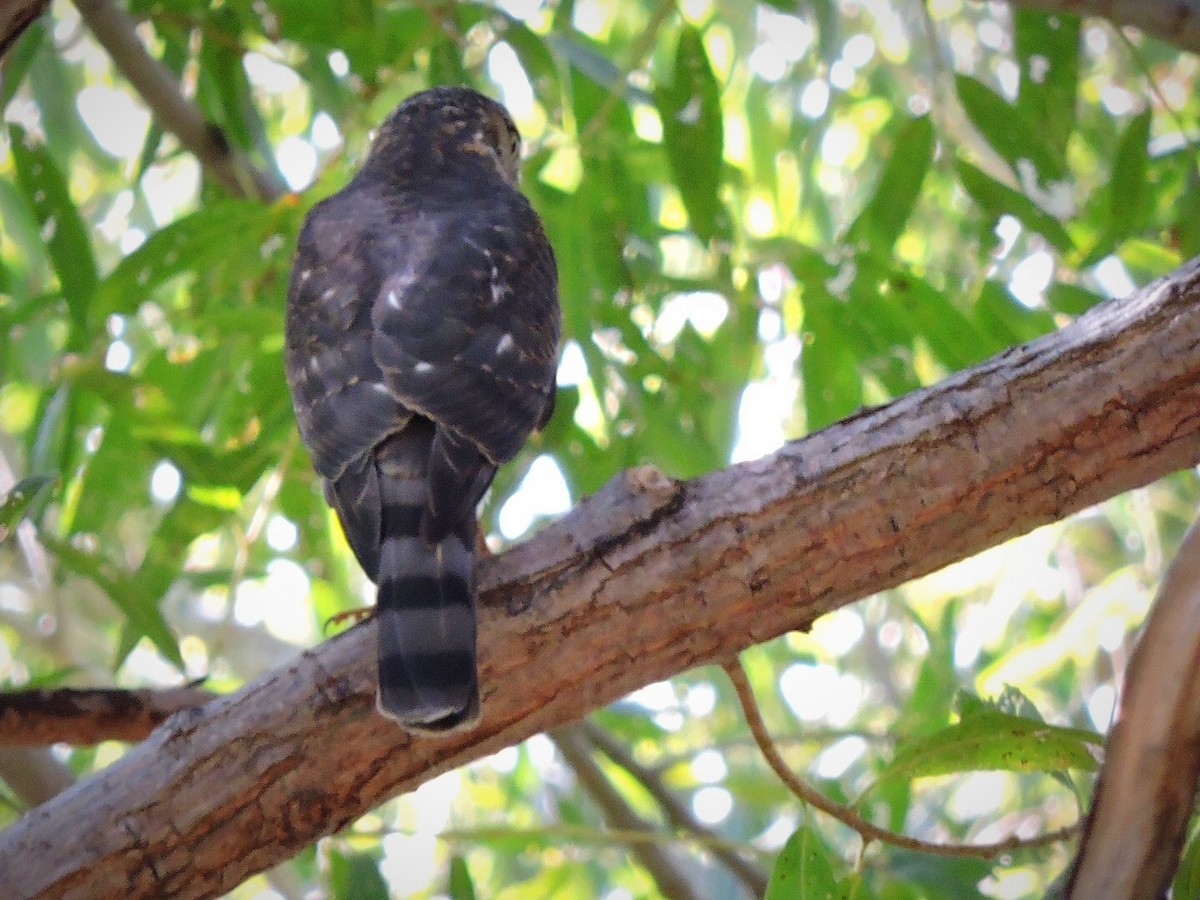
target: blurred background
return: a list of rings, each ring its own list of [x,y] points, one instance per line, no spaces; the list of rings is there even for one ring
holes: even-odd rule
[[[879,404],[1061,325],[1103,298],[1124,295],[1200,252],[1197,57],[1106,21],[1017,10],[1005,3],[509,0],[493,3],[132,0],[128,27],[244,163],[237,179],[217,180],[122,73],[129,60],[63,0],[55,0],[0,64],[0,496],[22,481],[21,497],[0,508],[0,686],[170,686],[196,679],[228,692],[322,640],[327,617],[374,599],[323,499],[298,436],[282,372],[282,307],[295,236],[307,207],[345,183],[365,153],[372,129],[404,96],[434,83],[468,83],[505,102],[526,139],[524,189],[545,220],[559,260],[565,328],[556,418],[497,479],[482,512],[490,546],[499,552],[633,464],[650,463],[681,479],[764,455],[865,405]],[[895,766],[929,752],[966,710],[985,706],[1101,734],[1108,729],[1132,639],[1200,497],[1196,474],[1187,471],[831,615],[742,657],[770,728],[793,770],[886,828],[945,843],[1027,838],[1076,822],[1092,788],[1087,758],[1038,759],[1032,771],[997,771],[995,748],[938,743],[940,766]],[[1071,856],[1069,843],[1026,848],[989,861],[862,845],[850,829],[802,807],[761,760],[724,673],[703,668],[645,688],[556,737],[540,736],[431,781],[234,891],[234,898],[539,897],[744,897],[760,894],[790,836],[799,834],[819,876],[851,897],[1041,897]],[[79,779],[120,757],[127,745],[111,742],[0,758],[0,824],[38,801],[16,768],[46,766]]]

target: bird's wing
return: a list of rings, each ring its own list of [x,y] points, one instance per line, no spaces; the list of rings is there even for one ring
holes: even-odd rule
[[[343,191],[313,207],[301,232],[288,293],[286,324],[286,370],[301,435],[311,452],[315,469],[325,478],[326,499],[337,512],[348,541],[365,572],[373,579],[378,571],[382,500],[372,450],[389,435],[402,429],[412,415],[392,393],[374,357],[371,342],[371,301],[377,295],[381,278],[372,260],[370,235],[375,224],[384,221],[385,207],[365,192]]]
[[[471,202],[461,213],[449,202],[442,209],[402,215],[398,226],[382,237],[395,264],[383,275],[372,311],[374,356],[391,390],[404,405],[431,418],[443,430],[474,445],[492,465],[512,459],[532,430],[539,426],[553,395],[560,325],[554,257],[541,226],[527,201],[515,190]]]
[[[311,452],[316,470],[333,482],[389,434],[401,428],[411,414],[389,388],[372,349],[371,303],[383,279],[372,253],[372,229],[381,219],[383,206],[364,193],[341,192],[313,207],[301,232],[288,293],[286,324],[286,368],[301,435]]]

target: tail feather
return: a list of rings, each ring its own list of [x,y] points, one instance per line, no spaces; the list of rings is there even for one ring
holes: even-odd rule
[[[432,544],[421,537],[421,521],[428,507],[427,464],[434,431],[431,424],[421,423],[392,438],[376,450],[382,508],[376,620],[379,678],[377,704],[381,712],[412,730],[438,732],[471,726],[479,719],[474,596],[474,515]]]

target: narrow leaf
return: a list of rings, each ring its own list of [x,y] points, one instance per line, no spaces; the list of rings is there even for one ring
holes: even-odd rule
[[[66,179],[45,147],[31,142],[19,126],[11,125],[10,130],[11,149],[19,186],[35,216],[49,257],[57,275],[72,318],[72,347],[77,350],[83,345],[89,300],[97,282],[97,270],[86,226],[70,197]]]
[[[49,538],[43,534],[43,544],[54,554],[58,561],[72,571],[96,584],[125,616],[130,626],[140,634],[149,638],[164,656],[182,670],[183,663],[178,644],[158,605],[159,597],[151,597],[144,593],[136,580],[121,572],[102,557],[79,550],[67,542]]]
[[[1131,120],[1122,133],[1118,143],[1108,190],[1109,196],[1109,233],[1118,240],[1140,231],[1148,207],[1149,195],[1147,173],[1151,119],[1151,113],[1149,109]]]
[[[996,181],[979,169],[959,159],[954,165],[964,188],[976,203],[987,213],[997,218],[1004,213],[1011,215],[1027,228],[1042,235],[1057,249],[1068,253],[1074,246],[1072,239],[1059,220],[1039,207],[1022,193]]]
[[[873,195],[848,231],[847,241],[851,243],[863,242],[875,254],[882,257],[889,256],[893,246],[902,232],[920,193],[921,187],[933,158],[934,141],[933,128],[927,115],[907,121],[900,130],[890,157],[884,167]]]
[[[903,743],[897,749],[892,761],[879,776],[879,780],[944,775],[968,771],[995,770],[1026,772],[1053,772],[1068,769],[1095,770],[1096,761],[1088,745],[1101,745],[1102,738],[1093,732],[1050,725],[1039,720],[1003,712],[992,706],[979,705],[966,710],[959,722],[923,737]]]
[[[765,895],[764,900],[822,900],[838,896],[838,888],[833,863],[828,849],[816,831],[806,826],[800,828],[790,836],[777,857]]]
[[[387,885],[379,871],[378,860],[369,855],[356,853],[344,854],[335,850],[329,853],[329,883],[335,900],[389,900],[389,890]]]
[[[1172,883],[1172,896],[1178,898],[1200,897],[1200,829],[1194,829],[1188,842]]]
[[[861,379],[858,374],[859,356],[847,345],[843,326],[845,311],[839,316],[838,303],[823,287],[809,283],[804,291],[804,344],[801,353],[801,370],[808,431],[813,431],[848,415],[860,406],[863,400]]]
[[[450,861],[449,893],[452,900],[476,900],[476,893],[473,881],[468,867],[464,858],[458,855],[453,855]]]
[[[955,81],[959,99],[972,123],[988,142],[1010,165],[1014,172],[1020,173],[1023,160],[1031,163],[1042,181],[1057,181],[1063,177],[1065,168],[1063,159],[1046,140],[1040,128],[1025,117],[1018,109],[981,82],[967,75],[957,75]]]
[[[1063,154],[1076,122],[1080,37],[1080,17],[1056,11],[1052,13],[1020,8],[1013,13],[1016,56],[1020,72],[1017,108],[1028,121],[1039,123],[1047,141],[1059,155]]]
[[[29,476],[16,483],[7,493],[0,503],[0,540],[4,539],[12,527],[21,519],[29,505],[39,493],[55,482],[55,476],[41,474]]]
[[[220,260],[228,258],[236,245],[241,246],[248,235],[257,233],[256,225],[263,222],[269,213],[259,204],[248,201],[230,200],[213,204],[187,216],[158,231],[136,250],[122,260],[98,286],[95,301],[97,313],[133,312],[152,290],[177,275],[200,271]]]
[[[723,166],[724,136],[719,87],[705,50],[701,33],[688,25],[681,31],[676,51],[671,85],[657,89],[656,99],[663,125],[663,139],[677,185],[693,229],[705,241],[729,230],[725,211],[719,197]]]

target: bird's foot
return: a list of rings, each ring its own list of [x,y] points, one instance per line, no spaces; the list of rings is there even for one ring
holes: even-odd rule
[[[364,606],[343,611],[328,618],[324,624],[324,630],[327,634],[331,627],[341,625],[350,620],[354,625],[373,616],[375,612],[375,607],[371,606]]]

